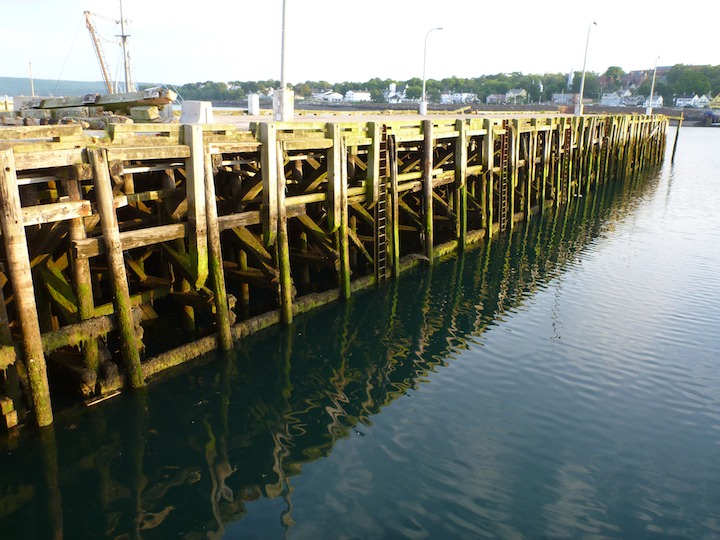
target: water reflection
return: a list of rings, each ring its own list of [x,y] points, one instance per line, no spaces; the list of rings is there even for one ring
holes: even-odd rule
[[[143,392],[127,394],[89,410],[70,410],[59,413],[55,428],[38,435],[26,429],[12,447],[7,439],[0,443],[0,527],[4,538],[223,538],[227,526],[244,518],[250,505],[277,500],[274,509],[278,531],[293,531],[293,482],[307,464],[329,455],[337,441],[362,434],[384,407],[433,379],[433,373],[448,363],[470,342],[481,343],[486,329],[505,320],[536,292],[571,268],[578,254],[603,232],[609,218],[626,212],[648,184],[641,182],[603,188],[585,198],[577,198],[557,214],[549,212],[513,233],[426,269],[413,270],[383,288],[357,295],[345,304],[332,305],[297,319],[291,327],[272,329],[244,341],[230,354],[208,358],[206,364],[185,370]],[[562,327],[553,324],[557,339],[562,338]],[[575,471],[559,471],[570,482]]]

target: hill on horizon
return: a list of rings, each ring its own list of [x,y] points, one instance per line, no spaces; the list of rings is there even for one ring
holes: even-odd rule
[[[83,95],[92,93],[103,94],[107,93],[105,85],[102,81],[58,81],[46,79],[34,79],[33,82],[36,96],[58,96]],[[22,95],[27,96],[31,94],[30,82],[29,78],[5,77],[0,77],[0,96],[6,95],[9,97]],[[144,83],[138,83],[138,87],[145,87],[154,85]]]

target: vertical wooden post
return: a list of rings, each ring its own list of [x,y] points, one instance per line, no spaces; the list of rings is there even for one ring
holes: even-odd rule
[[[673,147],[671,157],[671,163],[674,163],[679,135],[680,129],[682,125],[684,116],[681,114],[680,119],[679,117],[678,121],[675,138],[674,139]]]
[[[9,327],[10,323],[6,305],[6,301],[2,285],[0,288],[0,345],[12,345],[12,335]],[[6,269],[3,263],[0,263],[0,271],[6,272]]]
[[[249,288],[249,284],[245,281],[240,284],[240,297],[239,301],[242,306],[248,306],[250,302]],[[240,270],[244,272],[248,271],[248,258],[246,250],[241,249],[238,253],[238,265]]]
[[[72,255],[72,266],[74,277],[75,291],[78,302],[78,314],[81,321],[94,317],[94,304],[92,288],[92,278],[89,261],[86,257],[77,257]],[[82,348],[83,361],[86,368],[97,374],[99,366],[97,339],[89,339],[83,343]],[[75,218],[70,221],[69,235],[71,242],[82,240],[87,236],[83,219]],[[64,180],[66,191],[71,201],[80,201],[81,197],[78,180],[74,179]]]
[[[467,170],[468,148],[468,127],[464,120],[460,119],[456,121],[456,129],[458,133],[455,143],[455,191],[454,191],[456,219],[455,235],[461,249],[464,249],[466,245],[467,223]]]
[[[529,220],[532,210],[533,195],[539,192],[537,185],[536,159],[538,134],[537,125],[537,119],[531,120],[532,129],[529,133],[526,161],[527,179],[527,186],[525,212],[525,219]]]
[[[330,225],[330,231],[337,231],[337,247],[339,255],[339,282],[342,298],[349,298],[351,294],[350,285],[349,243],[348,232],[347,187],[347,152],[344,140],[341,135],[339,128],[336,124],[328,123],[326,127],[327,134],[332,138],[333,143],[328,152],[328,192],[327,196],[328,210],[328,221]]]
[[[486,217],[487,237],[491,238],[493,234],[493,196],[494,186],[493,188],[495,159],[494,158],[494,136],[493,123],[491,119],[484,119],[484,125],[486,132],[483,142],[484,147],[483,158],[483,168],[486,178],[486,206],[485,211]]]
[[[357,217],[354,215],[349,215],[348,211],[349,221],[349,231],[357,235]],[[358,253],[357,249],[352,249],[350,252],[350,269],[357,267],[358,261]]]
[[[310,284],[310,268],[308,264],[302,264],[300,267],[300,275],[298,279],[302,285],[306,286]],[[300,252],[304,254],[308,253],[308,236],[306,232],[302,231],[299,235],[298,239]]]
[[[433,207],[433,163],[434,141],[433,124],[432,120],[422,120],[423,142],[423,196],[424,224],[423,239],[425,254],[431,266],[434,261]]]
[[[293,287],[291,273],[289,244],[285,198],[286,181],[284,167],[284,149],[281,142],[277,142],[275,151],[276,161],[276,180],[277,222],[276,228],[277,236],[277,253],[279,276],[280,313],[282,322],[288,325],[293,322]]]
[[[392,262],[392,271],[395,278],[399,277],[400,267],[400,239],[399,228],[400,224],[399,219],[399,191],[397,142],[394,135],[387,135],[387,159],[390,188],[391,202],[391,246],[392,252],[391,256]]]
[[[53,421],[46,364],[42,344],[41,334],[37,314],[31,269],[18,188],[13,149],[0,150],[0,221],[18,314],[21,325],[24,357],[37,424],[41,427],[50,425]]]
[[[552,144],[552,133],[549,129],[543,130],[543,142],[542,165],[542,175],[541,182],[542,180],[541,193],[541,211],[544,211],[545,203],[547,195],[547,184],[551,176],[551,167],[550,167]]]
[[[106,151],[101,148],[88,148],[88,152],[93,169],[94,185],[97,201],[98,209],[114,296],[115,309],[120,337],[122,354],[131,387],[136,388],[144,386],[144,380],[141,367],[139,349],[133,321],[129,290],[125,268],[116,212],[114,205],[110,174],[108,168]]]
[[[366,198],[369,206],[378,200],[379,194],[380,177],[382,173],[380,170],[380,155],[382,135],[381,133],[380,124],[371,121],[368,125],[368,136],[372,141],[368,148],[368,155],[367,160],[368,164],[366,186]]]
[[[233,341],[230,326],[229,309],[225,281],[219,229],[218,224],[217,204],[211,155],[209,146],[204,146],[204,156],[205,172],[204,179],[205,189],[204,196],[206,205],[207,228],[209,251],[209,269],[213,290],[215,307],[216,311],[215,316],[221,349],[228,350],[232,348]]]
[[[193,285],[197,288],[203,286],[208,276],[207,227],[205,195],[205,173],[202,126],[198,124],[183,126],[184,141],[190,148],[190,156],[187,161],[186,172],[187,176],[186,195],[188,203],[189,243],[189,253],[196,270],[196,280]]]
[[[262,192],[262,206],[261,215],[263,234],[263,240],[266,246],[271,246],[276,240],[278,222],[278,183],[282,186],[284,201],[284,193],[285,185],[283,169],[279,169],[283,175],[278,179],[277,133],[275,124],[261,123],[260,128],[261,154],[261,166],[263,187]]]

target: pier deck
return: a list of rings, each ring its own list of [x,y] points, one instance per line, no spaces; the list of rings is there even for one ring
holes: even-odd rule
[[[87,400],[103,399],[122,387],[141,387],[154,375],[217,348],[229,349],[245,335],[277,323],[291,323],[295,315],[336,299],[349,298],[356,290],[392,279],[408,266],[433,263],[436,257],[484,238],[512,230],[514,222],[593,191],[598,184],[631,178],[662,161],[669,119],[661,115],[509,116],[444,117],[284,123],[254,122],[245,127],[232,125],[118,124],[103,132],[85,132],[73,125],[0,128],[0,221],[3,239],[0,298],[0,372],[5,373],[3,413],[7,426],[31,413],[40,426],[51,424],[50,386],[67,389]],[[30,400],[29,408],[11,387],[14,380]]]

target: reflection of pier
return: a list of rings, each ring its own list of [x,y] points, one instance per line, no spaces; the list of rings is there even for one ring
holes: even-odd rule
[[[149,377],[215,348],[231,348],[233,341],[279,321],[289,324],[297,314],[334,299],[349,298],[355,290],[383,281],[423,259],[432,264],[437,256],[498,231],[512,230],[514,222],[551,205],[558,206],[593,192],[606,181],[635,176],[642,168],[658,163],[664,153],[667,119],[661,116],[590,116],[569,118],[408,120],[404,122],[259,124],[244,132],[228,126],[116,125],[94,138],[71,126],[21,128],[0,130],[2,169],[0,211],[5,248],[0,325],[0,367],[18,375],[31,400],[39,425],[52,422],[47,371],[52,375],[53,387],[70,386],[86,398],[103,397],[123,385],[141,387]],[[23,417],[24,403],[16,398],[14,405]]]
[[[0,468],[0,528],[11,537],[77,537],[166,537],[221,537],[226,526],[243,518],[256,498],[278,500],[278,520],[283,527],[292,527],[292,482],[305,465],[329,454],[337,441],[360,433],[384,407],[432,378],[432,372],[452,360],[457,351],[480,337],[489,325],[520,305],[536,290],[558,275],[599,233],[609,213],[622,212],[642,188],[642,183],[628,182],[621,185],[604,185],[590,195],[544,215],[514,233],[438,264],[432,270],[394,281],[385,289],[357,296],[345,305],[297,319],[288,330],[279,326],[250,339],[248,346],[154,389],[125,396],[89,412],[65,411],[56,435],[45,429],[42,444],[32,445],[30,430],[20,435],[23,451],[4,455]]]

